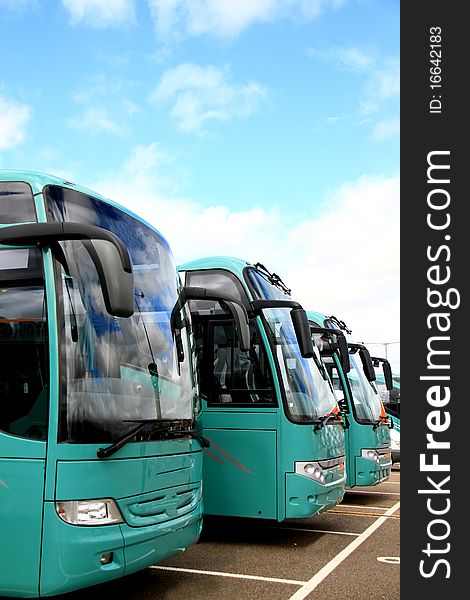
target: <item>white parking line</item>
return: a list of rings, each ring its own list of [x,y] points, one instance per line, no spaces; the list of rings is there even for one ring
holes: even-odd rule
[[[346,494],[356,494],[367,495],[371,494],[378,495],[391,495],[398,496],[401,494],[398,492],[384,492],[372,491],[352,490],[347,490]]]
[[[303,581],[299,581],[277,578],[266,577],[224,572],[199,570],[197,569],[180,568],[167,566],[154,565],[149,568],[156,569],[190,573],[214,576],[217,576],[233,578],[246,579],[293,585],[302,586],[308,582]]]
[[[298,531],[306,532],[319,533],[338,535],[355,536],[359,536],[359,533],[345,532],[326,530],[310,529],[306,528],[284,527],[279,527],[274,529]]]
[[[394,506],[389,509],[385,514],[381,516],[373,523],[361,534],[344,549],[339,553],[295,593],[291,596],[289,600],[303,600],[344,560],[377,529],[386,521],[388,517],[398,510],[401,502],[397,502]]]
[[[357,508],[365,509],[378,510],[387,510],[391,507],[382,507],[372,506],[358,505],[354,505],[339,503],[341,504],[337,505],[338,507]]]

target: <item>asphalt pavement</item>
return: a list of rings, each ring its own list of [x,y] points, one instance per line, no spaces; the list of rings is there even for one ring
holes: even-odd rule
[[[281,523],[258,520],[211,517],[206,517],[199,542],[180,554],[154,567],[116,581],[57,597],[69,600],[93,600],[104,597],[132,600],[301,600],[305,598],[326,600],[344,598],[351,600],[400,600],[400,472],[397,464],[387,482],[368,488],[357,488],[347,491],[342,502],[325,513],[312,518],[285,521]]]

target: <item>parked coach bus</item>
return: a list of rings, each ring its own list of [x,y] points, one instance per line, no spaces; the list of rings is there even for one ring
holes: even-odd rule
[[[346,456],[347,488],[375,485],[389,478],[392,464],[391,453],[390,422],[386,415],[375,385],[375,373],[369,350],[362,344],[354,343],[350,337],[350,332],[341,320],[317,312],[307,311],[312,333],[321,349],[322,355],[336,391],[340,408],[347,425],[346,434]],[[348,335],[346,341],[349,352],[349,361],[342,360],[337,348],[331,346],[331,338],[344,336],[344,332]]]
[[[376,379],[377,387],[387,413],[400,416],[400,378],[399,374],[393,373],[391,375],[391,384],[386,379],[382,369],[380,369],[381,359],[372,356],[373,363],[376,368]]]
[[[391,381],[390,375],[386,374],[384,370],[377,370],[383,359],[372,357],[376,371],[376,381],[378,389],[382,399],[385,411],[392,423],[393,427],[390,432],[391,439],[392,463],[400,463],[400,375],[395,373],[391,373]]]
[[[313,345],[305,312],[290,296],[290,292],[277,275],[269,273],[261,264],[251,264],[235,258],[215,257],[189,262],[179,267],[184,285],[207,288],[236,297],[245,307],[250,318],[250,343],[247,350],[242,349],[232,321],[215,302],[189,302],[198,351],[204,435],[212,445],[204,451],[204,514],[283,520],[287,518],[309,517],[336,505],[343,498],[345,479],[344,424],[339,413],[332,386],[322,364],[318,350]]]
[[[203,296],[205,291],[182,289],[169,245],[157,231],[124,208],[77,185],[43,174],[21,171],[0,171],[0,464],[0,595],[26,597],[54,595],[113,579],[152,565],[196,543],[202,526],[202,442],[198,430],[198,397],[186,299]],[[225,304],[242,326],[239,334],[246,342],[249,333],[246,313],[228,300]]]

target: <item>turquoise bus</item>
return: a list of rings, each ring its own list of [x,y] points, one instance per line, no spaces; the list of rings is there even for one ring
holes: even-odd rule
[[[343,499],[345,480],[344,424],[341,418],[332,386],[322,365],[318,350],[313,345],[305,312],[300,304],[291,299],[290,293],[279,277],[258,263],[252,264],[236,258],[224,257],[211,257],[188,262],[178,267],[184,284],[224,292],[238,299],[245,307],[250,318],[251,343],[246,351],[242,349],[230,318],[222,312],[216,302],[189,302],[196,341],[202,401],[203,435],[210,440],[210,448],[205,448],[203,469],[205,514],[278,520],[309,517],[333,507]]]
[[[187,299],[207,296],[206,291],[182,288],[169,245],[158,232],[129,211],[87,189],[45,174],[22,171],[0,171],[0,518],[0,595],[23,597],[56,595],[120,577],[162,561],[196,542],[202,528],[202,447],[205,441],[200,434],[200,408]],[[247,311],[225,297],[224,307],[232,312],[244,344],[250,343]]]
[[[377,367],[379,367],[383,359],[373,357],[372,359],[376,368],[376,383],[386,412],[394,427],[390,430],[391,441],[392,463],[400,463],[400,374],[391,372],[386,374],[384,369],[377,371]]]
[[[378,389],[386,411],[390,410],[394,414],[400,415],[400,376],[396,373],[392,373],[386,378],[382,368],[380,370],[381,359],[380,358],[372,357],[373,362],[376,369],[376,381]]]
[[[350,337],[350,332],[342,321],[315,311],[307,311],[312,333],[315,338],[335,388],[340,408],[347,425],[346,434],[346,456],[347,488],[375,485],[389,479],[392,463],[391,451],[390,422],[386,415],[375,384],[375,373],[369,350],[362,344],[354,343]],[[345,336],[349,354],[349,361],[342,360],[336,344],[331,343],[333,338],[340,338]]]

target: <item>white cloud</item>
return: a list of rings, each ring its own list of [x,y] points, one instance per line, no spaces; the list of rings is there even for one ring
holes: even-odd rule
[[[361,49],[356,47],[335,47],[325,48],[316,48],[312,47],[307,49],[307,53],[310,57],[335,63],[341,68],[356,72],[364,72],[369,70],[373,65],[375,60],[372,54],[368,53]]]
[[[400,92],[400,80],[399,61],[395,59],[384,59],[375,55],[373,51],[367,52],[360,48],[354,47],[336,47],[318,48],[311,47],[307,49],[307,55],[314,59],[328,62],[334,64],[337,68],[344,69],[365,78],[364,87],[359,104],[359,110],[362,115],[369,115],[382,109],[386,101],[397,98]]]
[[[277,273],[293,291],[293,296],[307,308],[333,314],[346,321],[357,340],[369,342],[399,341],[399,178],[365,177],[344,185],[326,198],[321,213],[297,221],[274,207],[268,209],[256,206],[246,210],[235,211],[223,205],[203,206],[188,198],[166,197],[159,186],[159,169],[165,157],[156,144],[138,149],[139,158],[135,153],[119,173],[109,173],[99,181],[89,182],[89,187],[126,206],[155,226],[168,240],[178,263],[209,255],[227,255],[265,264],[268,269]],[[394,361],[400,346],[390,346],[390,358]]]
[[[135,147],[132,154],[125,164],[124,167],[125,172],[129,174],[133,173],[139,182],[142,181],[144,184],[155,173],[159,166],[170,163],[174,161],[174,157],[162,150],[158,144],[155,142],[147,146],[139,146]],[[158,186],[160,190],[162,186]]]
[[[125,27],[135,23],[135,13],[134,0],[62,0],[62,4],[70,16],[70,20],[73,25],[83,23],[94,28],[121,27]]]
[[[88,107],[80,117],[69,118],[68,123],[73,128],[81,130],[86,129],[94,134],[103,133],[108,133],[122,135],[124,132],[123,128],[117,123],[110,118],[106,109],[99,107]]]
[[[355,335],[364,339],[387,340],[390,335],[399,336],[398,323],[399,301],[399,178],[362,177],[357,181],[345,184],[328,198],[321,216],[304,221],[290,231],[289,255],[291,260],[296,256],[303,256],[300,264],[293,261],[291,266],[286,265],[290,272],[288,285],[316,308],[345,320],[352,328]]]
[[[400,120],[397,118],[393,119],[388,119],[381,121],[376,124],[372,133],[372,138],[374,141],[378,141],[399,135],[400,129]]]
[[[114,104],[123,99],[126,92],[132,85],[132,82],[103,73],[99,73],[87,79],[85,84],[74,96],[74,101],[78,103],[87,104],[92,104],[99,98],[108,104],[112,101]]]
[[[379,110],[385,101],[392,98],[398,97],[400,92],[400,74],[398,61],[388,61],[386,65],[381,65],[372,72],[370,77],[366,84],[364,96],[362,100],[362,104],[361,109],[364,114],[370,114]]]
[[[31,118],[32,110],[28,105],[11,102],[1,97],[0,98],[0,150],[4,150],[23,142],[26,136],[26,126]]]
[[[150,93],[150,101],[160,103],[170,103],[172,107],[170,112],[171,116],[178,120],[180,129],[191,132],[202,131],[206,122],[212,120],[227,121],[233,118],[247,116],[253,112],[259,103],[266,95],[266,89],[260,84],[255,82],[239,85],[231,83],[227,71],[218,69],[212,66],[202,67],[195,64],[185,63],[165,72],[156,88]]]
[[[157,33],[162,41],[170,39],[207,34],[222,38],[232,38],[238,35],[245,29],[256,23],[267,22],[282,18],[291,18],[304,21],[309,21],[315,18],[330,6],[336,7],[342,4],[344,0],[192,0],[148,0],[148,4],[155,23]]]
[[[129,65],[130,61],[131,53],[129,52],[113,53],[109,53],[104,51],[100,51],[96,53],[96,58],[108,64],[113,67],[124,67]]]
[[[99,74],[90,79],[85,87],[75,93],[73,101],[84,106],[81,114],[68,120],[69,125],[77,129],[85,128],[94,133],[111,133],[121,135],[127,132],[126,125],[129,119],[140,112],[140,107],[126,97],[126,92],[132,84],[124,79],[115,79]]]

